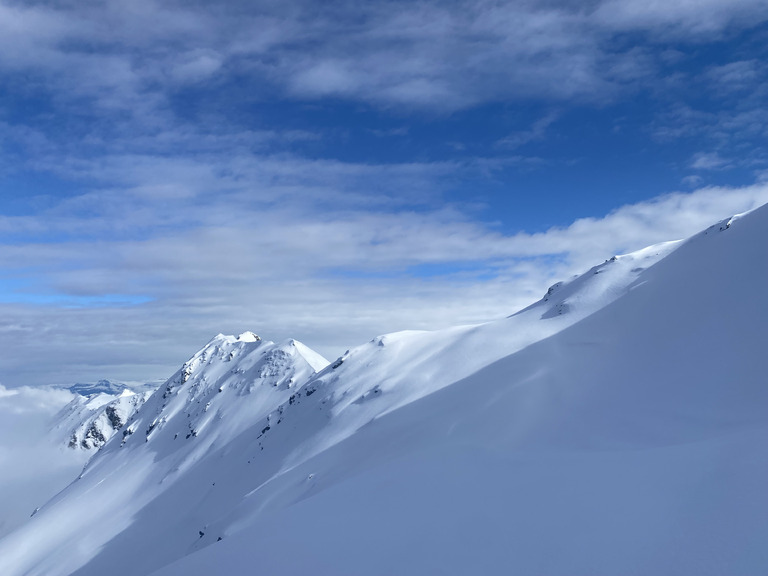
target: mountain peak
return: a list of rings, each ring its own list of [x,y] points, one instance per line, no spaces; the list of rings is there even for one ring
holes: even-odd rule
[[[254,342],[262,340],[258,335],[250,331],[246,331],[242,333],[237,337],[237,341],[248,342]]]

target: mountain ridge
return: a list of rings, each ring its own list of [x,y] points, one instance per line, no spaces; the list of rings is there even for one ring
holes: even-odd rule
[[[257,561],[279,573],[298,573],[318,562],[337,573],[415,573],[437,569],[460,574],[480,558],[460,543],[471,536],[435,506],[453,490],[466,500],[455,504],[459,516],[474,517],[469,503],[495,520],[491,528],[502,532],[501,517],[460,486],[480,482],[506,509],[519,505],[530,522],[532,511],[494,479],[496,473],[527,478],[530,500],[542,503],[544,496],[533,488],[537,482],[554,490],[567,517],[578,509],[564,500],[564,485],[550,480],[552,457],[584,483],[597,468],[642,491],[615,466],[638,467],[637,454],[648,449],[652,473],[660,472],[658,450],[699,441],[705,454],[717,462],[720,454],[702,434],[708,431],[727,445],[729,429],[748,445],[761,445],[741,424],[730,429],[721,424],[733,421],[763,429],[766,397],[754,380],[761,309],[754,293],[738,300],[728,282],[768,287],[766,273],[744,264],[765,256],[767,207],[745,216],[726,219],[682,243],[668,243],[611,259],[567,283],[557,285],[538,302],[501,321],[434,332],[403,332],[379,336],[329,363],[298,342],[267,343],[252,333],[214,337],[126,421],[121,438],[113,438],[92,458],[77,481],[46,505],[26,527],[0,542],[0,564],[7,573],[93,574],[127,565],[125,573],[204,574],[228,565],[232,574]],[[386,537],[359,509],[391,526],[409,507],[434,517],[430,528],[456,544],[441,564],[425,555],[440,543],[429,536],[422,555],[405,544],[428,524],[418,519]],[[316,535],[299,556],[289,558],[292,540],[276,541],[263,522],[281,525],[280,534],[304,534],[315,520],[332,516],[348,519],[349,525]],[[741,388],[751,407],[719,386],[718,345],[720,357],[740,360]],[[566,564],[550,566],[549,574],[616,573],[621,557],[611,554],[610,572],[565,544],[576,572],[565,572]],[[329,556],[335,537],[346,538],[381,563],[379,572],[359,555]],[[535,570],[538,547],[523,533],[513,530],[520,542],[518,565]],[[516,565],[486,527],[480,531],[493,543],[484,559],[511,570]],[[666,380],[665,370],[673,375],[696,374],[702,381],[699,400],[691,403],[689,386]],[[616,518],[604,511],[594,529],[608,539]],[[703,464],[695,451],[673,448],[697,473]],[[388,537],[398,552],[381,559],[374,543]],[[362,498],[372,483],[389,508]],[[56,529],[74,514],[79,515],[74,535]],[[738,327],[752,339],[739,351],[725,344],[739,339]],[[362,524],[377,537],[370,543],[349,528]],[[711,309],[727,307],[733,315],[714,324]],[[98,500],[91,509],[76,505],[86,494]],[[37,558],[17,552],[35,541]],[[711,276],[707,264],[714,264],[729,277]],[[686,337],[700,344],[708,358],[684,342]],[[462,535],[458,540],[437,527],[444,524]],[[586,502],[600,507],[599,494],[587,493]],[[659,519],[648,515],[644,527],[658,528]],[[703,426],[685,404],[699,406]],[[675,494],[674,487],[656,486],[659,495]],[[143,558],[132,557],[136,548],[153,550]],[[593,481],[610,494],[610,488],[599,475]],[[529,457],[533,467],[525,474],[519,466]],[[41,536],[35,527],[48,525],[50,536]],[[626,411],[631,399],[642,418]],[[380,485],[379,472],[393,488]],[[640,557],[647,569],[660,568]],[[757,317],[744,313],[757,305]],[[672,466],[686,482],[687,472]],[[420,495],[417,503],[405,490]],[[705,373],[693,361],[709,367]]]

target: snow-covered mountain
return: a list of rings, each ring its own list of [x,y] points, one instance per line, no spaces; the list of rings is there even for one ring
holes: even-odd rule
[[[59,432],[65,437],[68,447],[75,449],[91,450],[100,448],[116,433],[122,428],[152,394],[152,391],[135,392],[124,386],[120,388],[106,388],[109,392],[86,389],[89,394],[84,396],[79,393],[53,419],[54,433]],[[96,390],[106,390],[100,385]]]
[[[105,445],[90,461],[77,481],[38,512],[28,525],[36,524],[45,516],[47,526],[60,526],[43,545],[48,551],[38,570],[42,574],[70,573],[94,551],[89,545],[99,547],[130,524],[129,519],[152,501],[164,508],[141,536],[154,535],[155,541],[166,540],[159,555],[171,560],[182,554],[187,545],[180,526],[207,508],[176,502],[180,495],[184,501],[192,493],[203,494],[212,488],[206,477],[197,473],[201,461],[215,470],[226,470],[227,460],[211,459],[211,455],[249,432],[255,423],[271,418],[271,414],[294,395],[296,387],[329,362],[294,339],[279,344],[262,340],[252,333],[247,332],[237,337],[218,335],[195,355],[143,404],[140,410],[127,420],[119,435]],[[15,551],[0,554],[0,573],[29,570],[11,564],[22,549],[10,544]],[[133,553],[127,573],[136,573],[136,563],[153,566],[155,561]],[[239,499],[245,492],[220,490],[223,503]],[[87,420],[78,429],[87,428]]]
[[[79,478],[15,532],[0,541],[0,574],[185,574],[425,574],[509,573],[558,575],[673,574],[760,574],[767,564],[768,460],[759,456],[768,448],[768,385],[762,351],[768,341],[768,308],[764,300],[768,279],[768,206],[741,217],[725,220],[682,243],[668,243],[609,260],[570,282],[555,284],[539,302],[501,321],[434,332],[402,332],[378,337],[329,363],[294,339],[276,345],[251,334],[215,337],[125,421],[121,431],[94,455]]]

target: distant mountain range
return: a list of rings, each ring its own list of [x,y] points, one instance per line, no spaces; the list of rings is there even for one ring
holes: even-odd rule
[[[86,397],[98,394],[106,394],[117,395],[128,388],[126,384],[118,383],[103,379],[95,383],[78,383],[68,388],[72,392]]]

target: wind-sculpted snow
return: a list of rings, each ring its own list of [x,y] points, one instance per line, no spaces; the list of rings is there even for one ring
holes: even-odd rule
[[[665,574],[757,574],[768,559],[761,543],[766,539],[768,464],[753,455],[766,450],[768,401],[762,358],[768,312],[761,299],[767,288],[768,210],[764,208],[740,218],[727,219],[683,243],[669,243],[612,258],[575,279],[554,285],[539,302],[501,321],[434,332],[403,332],[380,336],[329,363],[296,341],[273,344],[251,334],[215,337],[155,393],[96,454],[77,481],[41,509],[27,525],[0,542],[1,574],[161,574],[167,576],[223,573],[423,574],[512,573],[560,575]]]

